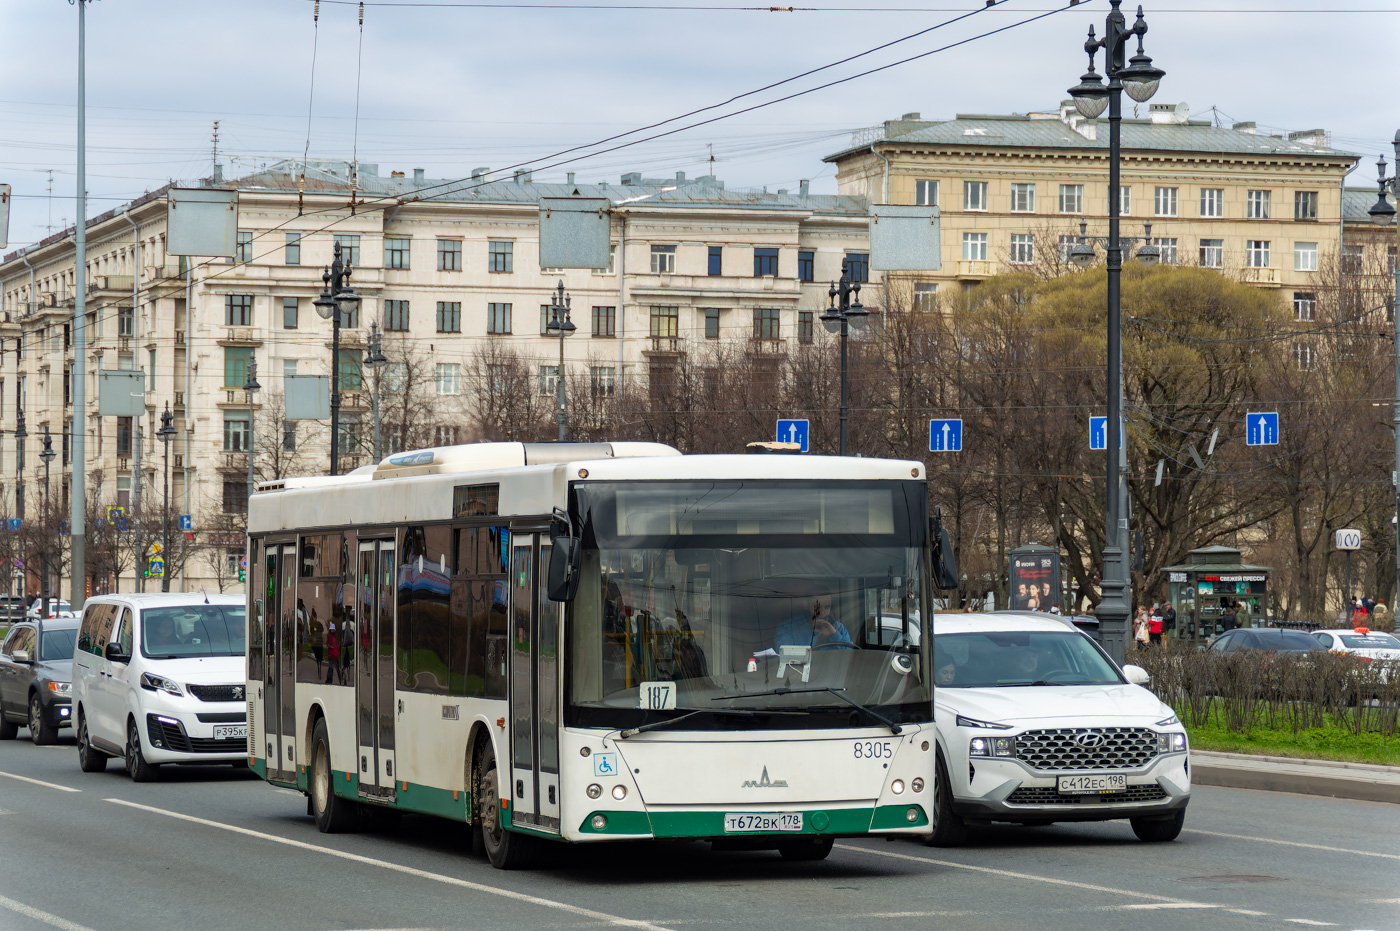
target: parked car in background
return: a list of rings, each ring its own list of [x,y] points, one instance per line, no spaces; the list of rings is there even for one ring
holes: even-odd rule
[[[13,624],[0,649],[0,739],[14,739],[20,726],[29,726],[32,742],[39,745],[54,743],[60,728],[71,725],[71,678],[77,623],[75,618],[53,618],[41,622],[23,621]]]
[[[15,595],[0,595],[0,623],[7,624],[23,620],[26,614],[26,603],[23,597]]]
[[[1298,653],[1319,652],[1325,649],[1316,638],[1301,631],[1275,628],[1237,628],[1220,634],[1210,641],[1207,648],[1212,651],[1230,653],[1246,650],[1274,653]]]
[[[1070,615],[1066,618],[1071,621],[1076,628],[1097,641],[1100,639],[1099,634],[1100,623],[1098,617],[1091,615]]]
[[[1148,674],[1136,665],[1119,669],[1097,643],[1067,619],[1026,612],[997,612],[977,615],[938,615],[934,622],[936,758],[934,846],[952,846],[965,840],[969,824],[998,821],[1028,824],[1129,819],[1136,836],[1145,841],[1170,841],[1180,834],[1190,794],[1187,734],[1171,708],[1142,686]]]
[[[44,617],[61,617],[72,618],[76,616],[69,601],[50,597],[48,604],[48,610]],[[25,613],[26,617],[31,619],[40,617],[40,603],[42,599],[36,598]]]
[[[1347,654],[1366,664],[1379,663],[1378,674],[1382,682],[1388,682],[1400,667],[1400,640],[1390,633],[1361,629],[1315,630],[1312,635],[1330,652]]]

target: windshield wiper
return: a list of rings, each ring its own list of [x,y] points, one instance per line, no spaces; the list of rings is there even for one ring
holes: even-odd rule
[[[850,705],[865,713],[870,717],[891,729],[892,733],[897,735],[902,733],[902,728],[887,717],[862,704],[857,702],[843,694],[844,690],[831,687],[814,687],[812,688],[777,688],[769,691],[717,697],[710,700],[728,700],[732,699],[803,693],[828,692]]]
[[[714,714],[755,716],[773,714],[798,714],[803,712],[796,710],[775,710],[725,709],[719,710],[697,709],[675,717],[654,722],[623,730],[619,734],[619,739],[625,739],[649,731],[669,727],[675,724],[700,714]]]

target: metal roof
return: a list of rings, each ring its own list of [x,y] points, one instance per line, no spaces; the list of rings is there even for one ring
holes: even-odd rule
[[[1368,223],[1372,222],[1369,212],[1370,208],[1376,204],[1378,191],[1376,186],[1366,187],[1348,187],[1343,189],[1343,215],[1346,220]],[[1388,196],[1387,201],[1393,203],[1394,199]]]

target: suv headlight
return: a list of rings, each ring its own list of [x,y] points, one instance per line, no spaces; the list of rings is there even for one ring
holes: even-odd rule
[[[1010,737],[974,737],[969,744],[969,755],[976,757],[1015,757],[1015,739]]]
[[[981,721],[960,715],[956,715],[956,726],[982,729],[1003,730],[1011,729],[1012,725]]]
[[[1157,753],[1183,752],[1187,750],[1187,735],[1183,732],[1177,731],[1175,732],[1161,733],[1157,734]]]
[[[142,688],[153,691],[162,691],[177,696],[182,696],[184,692],[180,684],[170,679],[149,673],[142,673],[140,680],[140,684]]]
[[[49,681],[47,684],[48,689],[53,692],[62,695],[71,695],[71,682]]]
[[[1167,717],[1155,723],[1155,726],[1162,727],[1180,726],[1180,722],[1176,714],[1174,713]]]

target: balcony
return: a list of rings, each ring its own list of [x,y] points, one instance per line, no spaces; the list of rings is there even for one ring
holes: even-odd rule
[[[1267,285],[1275,285],[1279,284],[1278,269],[1265,267],[1246,267],[1241,270],[1241,280],[1245,283]]]
[[[985,260],[959,260],[957,276],[983,278],[993,276],[993,262]]]
[[[684,352],[684,338],[677,336],[650,336],[650,348],[642,350],[645,355],[678,355]]]

